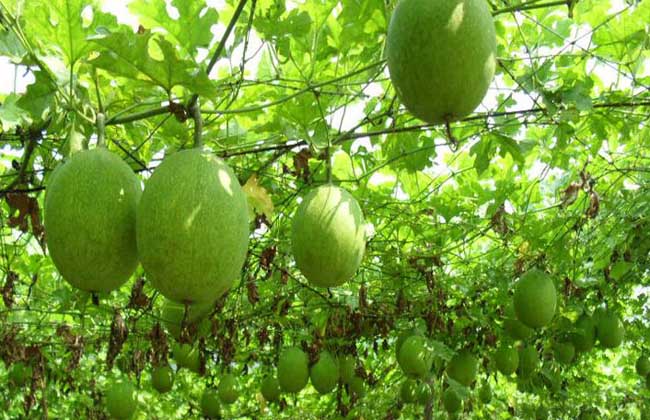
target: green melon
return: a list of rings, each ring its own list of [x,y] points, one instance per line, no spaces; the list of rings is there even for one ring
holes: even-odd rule
[[[151,375],[152,386],[160,393],[165,393],[171,390],[173,386],[174,375],[172,369],[168,366],[161,366],[153,369]]]
[[[218,394],[215,390],[211,389],[205,389],[202,396],[200,404],[202,414],[206,417],[215,419],[220,418],[221,414],[220,405]]]
[[[490,386],[489,383],[485,382],[482,386],[479,391],[479,397],[480,401],[484,404],[488,404],[491,401],[492,397],[492,391]]]
[[[433,394],[430,385],[426,383],[421,383],[417,391],[417,397],[418,403],[422,405],[426,405],[431,399]]]
[[[645,377],[650,373],[650,361],[647,357],[642,355],[637,360],[635,364],[635,367],[636,371],[640,376]]]
[[[397,338],[395,344],[395,355],[396,361],[399,357],[399,352],[403,344],[406,340],[408,338],[414,335],[421,335],[417,329],[413,328],[400,333],[400,334]]]
[[[278,365],[278,378],[281,389],[285,392],[292,393],[297,393],[305,387],[309,378],[309,361],[307,356],[301,349],[294,347],[290,347],[283,350],[280,355]]]
[[[518,319],[524,324],[532,328],[537,328],[545,326],[552,320],[556,310],[557,302],[557,297],[556,290],[552,278],[542,271],[535,269],[531,269],[522,276],[516,286],[513,302],[515,311]]]
[[[240,275],[246,254],[249,234],[247,199],[234,173],[221,159],[196,149],[177,152],[164,159],[148,181],[137,210],[137,245],[142,264],[153,285],[167,298],[181,303],[213,302],[227,290]]]
[[[448,377],[460,383],[465,386],[469,386],[476,378],[478,366],[478,361],[472,354],[467,351],[462,351],[453,356],[447,366],[446,370]]]
[[[599,317],[596,330],[598,339],[602,347],[607,348],[616,348],[623,342],[625,333],[624,327],[621,321],[617,315],[610,312],[608,312]]]
[[[406,374],[421,377],[427,377],[431,369],[433,359],[433,355],[430,346],[426,337],[419,335],[412,335],[403,342],[398,355],[398,362],[400,366]]]
[[[532,346],[527,346],[519,349],[519,365],[517,370],[517,374],[519,378],[523,379],[527,379],[531,378],[533,374],[538,368],[540,363],[538,354],[536,349]]]
[[[511,375],[516,372],[519,364],[519,355],[516,349],[510,346],[506,345],[501,345],[499,349],[495,352],[494,359],[498,371],[507,376]]]
[[[427,122],[435,124],[460,119],[473,111],[482,101],[493,78],[496,65],[496,36],[492,15],[485,0],[402,0],[394,10],[389,24],[386,45],[386,55],[391,79],[400,100],[413,115]]]
[[[222,378],[218,386],[218,394],[220,401],[226,404],[231,404],[235,402],[239,397],[239,393],[237,381],[233,374],[225,374]]]
[[[135,390],[132,384],[126,381],[118,381],[110,384],[105,395],[105,401],[107,410],[112,417],[116,419],[128,419],[132,417],[135,412],[137,407],[137,403],[135,399]]]
[[[575,348],[573,344],[569,342],[558,342],[553,346],[555,360],[562,364],[570,364],[573,360],[575,356]]]
[[[185,305],[165,298],[162,309],[161,318],[163,324],[167,331],[176,339],[180,339],[181,326],[185,313]],[[196,324],[208,315],[215,305],[211,303],[197,303],[195,304],[188,305],[188,313],[185,321],[187,327]]]
[[[319,359],[311,368],[310,373],[311,382],[314,387],[319,393],[324,394],[331,392],[337,385],[339,378],[339,368],[336,360],[329,352],[325,351],[320,354]]]
[[[584,313],[576,322],[574,325],[574,329],[570,335],[571,341],[575,348],[576,352],[581,353],[588,352],[593,348],[595,340],[596,326],[591,317]]]
[[[443,405],[445,409],[448,413],[455,413],[461,410],[462,404],[462,400],[458,394],[455,390],[451,388],[447,388],[443,394]]]
[[[353,356],[349,355],[345,355],[340,358],[340,370],[339,368],[341,380],[344,384],[349,384],[355,376],[356,366],[356,361]]]
[[[509,318],[504,320],[504,328],[507,334],[511,337],[516,340],[526,340],[532,336],[534,332],[533,329],[525,325],[517,319]]]
[[[27,381],[31,379],[32,374],[32,370],[31,366],[27,366],[21,362],[15,362],[11,367],[9,371],[9,382],[17,387],[21,387],[25,385]]]
[[[418,385],[416,381],[412,379],[405,379],[402,384],[400,390],[400,397],[404,403],[413,403],[417,401],[418,395]]]
[[[298,268],[311,284],[321,287],[333,287],[338,286],[351,279],[359,267],[365,251],[365,225],[361,208],[352,195],[343,189],[333,185],[324,185],[311,191],[299,205],[292,223],[292,251]]]
[[[140,181],[128,165],[116,155],[102,148],[78,152],[56,169],[47,190],[45,202],[45,227],[49,251],[54,264],[65,280],[75,287],[90,292],[109,292],[116,289],[126,282],[136,269],[138,262],[136,242],[136,210],[141,193]]]
[[[362,398],[365,394],[365,385],[363,379],[358,376],[354,376],[351,380],[349,384],[349,390],[350,394],[355,396],[357,398]]]
[[[261,388],[261,392],[266,401],[273,402],[278,401],[280,397],[281,391],[279,382],[276,376],[268,376],[262,381]]]
[[[191,345],[186,343],[180,344],[175,343],[172,348],[173,353],[176,361],[179,367],[187,369],[196,373],[200,373],[200,357],[199,350]]]

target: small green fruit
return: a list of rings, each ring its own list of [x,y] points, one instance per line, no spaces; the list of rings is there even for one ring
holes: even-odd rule
[[[608,312],[599,317],[597,325],[597,337],[602,347],[607,348],[616,348],[623,342],[625,333],[624,327],[621,321],[617,315],[610,312]]]
[[[596,331],[596,325],[593,320],[589,315],[583,314],[576,322],[574,326],[574,330],[571,334],[570,337],[577,353],[584,353],[590,351],[594,346]]]
[[[222,378],[218,386],[218,395],[220,400],[225,404],[232,404],[237,400],[239,396],[239,392],[238,388],[237,381],[234,375],[230,374],[225,374]]]
[[[261,392],[263,396],[267,401],[272,402],[278,401],[281,393],[280,385],[277,377],[273,376],[267,376],[263,381],[261,385]]]
[[[492,391],[490,386],[489,383],[485,382],[482,386],[479,391],[479,398],[482,403],[487,404],[491,401],[492,397]]]
[[[201,399],[200,403],[202,414],[206,417],[215,419],[220,417],[220,404],[218,395],[216,391],[212,389],[205,389]]]
[[[400,390],[400,394],[401,398],[404,403],[412,403],[416,401],[418,396],[417,391],[418,393],[418,385],[416,381],[412,379],[405,379],[401,386]]]
[[[355,376],[356,366],[356,361],[353,356],[349,355],[345,355],[340,358],[340,373],[341,381],[345,384],[349,384]]]
[[[106,408],[111,416],[116,419],[130,419],[136,411],[137,405],[135,398],[135,390],[132,384],[126,381],[118,381],[109,385],[105,398]]]
[[[635,366],[635,368],[638,374],[643,377],[647,377],[650,372],[650,361],[647,357],[642,355],[637,360]]]
[[[321,394],[325,394],[331,392],[337,385],[339,378],[339,368],[336,361],[329,352],[325,351],[320,354],[319,359],[312,367],[310,373],[311,382],[315,389]]]
[[[161,319],[164,326],[167,330],[176,340],[180,340],[181,325],[185,316],[185,305],[167,299],[166,298],[162,308]],[[188,305],[188,313],[185,321],[187,327],[197,323],[208,315],[214,306],[212,303],[198,303],[196,304]]]
[[[517,372],[518,377],[522,379],[527,379],[531,378],[534,372],[538,369],[539,365],[539,358],[538,354],[536,350],[533,346],[527,346],[519,350],[519,364]]]
[[[358,376],[354,376],[350,382],[349,385],[349,392],[357,398],[359,399],[363,397],[365,394],[365,385],[363,379]]]
[[[173,382],[174,378],[172,369],[168,366],[161,366],[153,369],[151,375],[152,386],[160,393],[165,393],[171,390],[173,386]]]
[[[557,302],[557,296],[555,287],[551,278],[545,272],[535,269],[531,269],[522,275],[515,288],[515,293],[513,298],[514,308],[518,319],[527,326],[533,328],[538,328],[547,325],[553,318],[556,310]]]
[[[179,367],[185,368],[196,373],[200,373],[200,357],[199,350],[191,345],[186,343],[182,344],[176,344],[176,342],[172,348],[175,360],[177,361]]]
[[[548,409],[547,408],[543,406],[539,406],[536,411],[535,414],[535,419],[538,420],[547,420],[549,415]]]
[[[517,319],[509,318],[504,320],[504,328],[507,334],[511,337],[516,340],[526,340],[534,334],[534,330],[525,325]]]
[[[31,366],[27,366],[21,362],[15,362],[11,367],[9,374],[9,382],[17,387],[21,387],[25,385],[32,375],[32,370]]]
[[[511,375],[516,372],[519,364],[519,355],[516,349],[510,346],[506,345],[502,345],[496,352],[494,358],[496,366],[499,372],[507,376]]]
[[[427,377],[431,369],[433,359],[433,355],[427,339],[423,336],[419,335],[414,335],[407,338],[402,345],[398,357],[398,362],[400,366],[407,375],[413,375],[423,378]]]
[[[417,395],[417,399],[419,404],[424,405],[426,405],[432,397],[432,391],[430,385],[426,383],[422,383],[418,388]]]
[[[467,351],[461,351],[454,356],[450,361],[447,366],[446,372],[449,377],[465,386],[469,386],[474,381],[477,374],[478,365],[478,361],[472,354]]]
[[[281,389],[286,392],[291,393],[297,393],[305,387],[309,379],[309,361],[307,356],[301,349],[294,347],[290,347],[283,350],[279,357],[278,370],[278,378]]]
[[[447,388],[443,395],[443,403],[445,410],[449,413],[455,413],[461,410],[462,405],[462,401],[460,397],[455,390],[451,388]]]
[[[555,343],[554,348],[554,356],[557,361],[562,364],[570,364],[573,360],[575,356],[575,348],[573,344],[569,342],[558,342],[560,343]]]
[[[313,190],[306,196],[297,209],[292,225],[292,249],[296,264],[302,273],[315,287],[336,287],[350,280],[359,267],[365,251],[365,224],[361,208],[352,195],[342,188],[332,185],[324,185]]]

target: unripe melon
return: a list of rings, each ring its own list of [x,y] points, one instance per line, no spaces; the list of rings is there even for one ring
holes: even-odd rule
[[[182,344],[175,344],[172,348],[175,359],[179,367],[185,368],[198,374],[200,370],[200,357],[199,350],[191,345],[186,343]]]
[[[249,233],[247,199],[234,173],[221,159],[196,149],[177,152],[164,159],[148,181],[137,211],[137,246],[142,264],[153,285],[167,298],[181,303],[213,302],[227,290],[239,276],[246,256]]]
[[[650,361],[647,357],[642,355],[637,360],[635,364],[635,367],[636,371],[640,376],[645,377],[650,373]]]
[[[339,378],[339,368],[337,362],[331,354],[325,351],[320,354],[319,359],[311,368],[310,373],[311,382],[314,387],[319,393],[324,394],[331,392],[337,385]]]
[[[262,381],[261,388],[261,392],[266,401],[273,402],[278,401],[281,393],[279,382],[276,376],[268,376]]]
[[[584,314],[575,322],[574,329],[570,336],[571,340],[575,348],[576,352],[581,353],[588,352],[593,348],[595,340],[596,325],[591,317],[585,314]]]
[[[136,409],[137,405],[135,398],[135,390],[132,384],[126,381],[118,381],[109,385],[105,398],[106,408],[111,416],[116,419],[128,419],[132,417]]]
[[[426,405],[432,397],[432,391],[430,385],[426,383],[422,383],[418,388],[417,395],[417,399],[419,404],[424,405]]]
[[[419,335],[412,335],[405,340],[400,349],[398,356],[398,362],[400,366],[407,375],[412,375],[425,378],[430,372],[433,359],[433,354],[426,337]]]
[[[404,403],[413,403],[417,400],[418,394],[418,385],[416,381],[412,379],[405,379],[401,386],[400,391],[400,397]]]
[[[610,312],[608,312],[599,317],[597,327],[597,337],[602,347],[607,348],[614,348],[619,346],[624,340],[624,327],[621,321],[617,315]]]
[[[116,155],[103,148],[78,152],[58,168],[48,187],[45,202],[45,227],[49,251],[54,264],[65,280],[75,287],[90,292],[110,292],[125,283],[137,267],[138,259],[136,240],[136,210],[141,193],[140,181],[128,165]]]
[[[161,393],[165,393],[171,390],[173,386],[173,382],[174,378],[172,369],[168,366],[160,366],[162,367],[157,367],[152,370],[151,377],[152,385],[154,389]]]
[[[386,54],[391,79],[399,98],[411,113],[422,120],[433,124],[460,119],[470,113],[480,104],[493,78],[496,65],[496,36],[492,15],[485,0],[402,0],[395,8],[388,27]]]
[[[232,374],[225,374],[222,378],[218,386],[218,395],[220,400],[225,404],[232,404],[237,400],[239,396],[239,392],[236,377]]]
[[[206,417],[215,419],[220,418],[221,411],[220,408],[220,404],[217,392],[212,389],[206,389],[203,393],[200,404],[202,413]]]
[[[351,380],[349,384],[349,392],[357,398],[362,398],[365,394],[365,385],[363,379],[358,376],[354,376]]]
[[[479,398],[482,403],[487,404],[491,401],[492,397],[492,391],[490,386],[489,383],[485,382],[482,386],[479,391]]]
[[[299,205],[292,223],[292,251],[298,268],[311,284],[321,287],[333,287],[338,286],[351,279],[359,267],[365,251],[365,224],[361,208],[352,195],[342,188],[332,185],[324,185],[311,191]]]
[[[517,319],[508,318],[504,320],[504,328],[507,334],[511,337],[516,340],[526,340],[532,336],[534,332],[533,329],[525,325]]]
[[[562,364],[570,364],[573,360],[575,356],[575,348],[573,344],[569,342],[559,342],[555,344],[553,349],[554,353],[555,360]]]
[[[356,361],[352,355],[346,355],[340,358],[340,369],[339,369],[341,380],[344,384],[349,384],[355,375],[356,367]]]
[[[517,372],[518,377],[524,379],[530,378],[533,374],[539,367],[539,357],[536,349],[532,346],[527,346],[519,349],[519,364]]]
[[[452,379],[468,387],[475,379],[477,373],[478,363],[477,359],[472,354],[467,351],[461,351],[454,356],[449,362],[446,369],[447,375]]]
[[[456,413],[461,409],[462,405],[462,400],[458,394],[455,390],[451,388],[447,388],[443,394],[443,403],[445,410],[449,413]]]
[[[31,377],[32,375],[32,370],[31,366],[27,366],[21,362],[15,362],[11,367],[9,374],[9,382],[15,386],[20,387],[24,386]]]
[[[497,368],[502,374],[507,376],[511,375],[516,372],[519,364],[519,355],[516,349],[510,346],[502,345],[495,353],[494,359]]]
[[[168,332],[177,340],[180,338],[181,326],[185,313],[185,305],[166,299],[162,308],[161,319],[163,324]],[[185,321],[186,326],[189,326],[198,322],[207,316],[214,306],[212,303],[197,303],[188,305],[188,312]]]
[[[305,387],[308,381],[309,375],[308,357],[301,349],[294,347],[290,347],[283,350],[279,357],[278,370],[278,378],[281,389],[286,392],[293,393],[297,393]]]
[[[533,328],[538,328],[547,325],[552,319],[556,311],[557,299],[556,290],[552,280],[546,273],[536,269],[531,269],[522,276],[516,286],[513,302],[515,311],[518,319],[527,326]]]

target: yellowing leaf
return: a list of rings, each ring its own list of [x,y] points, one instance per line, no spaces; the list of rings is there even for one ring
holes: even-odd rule
[[[254,218],[255,213],[264,214],[269,221],[271,219],[274,208],[272,200],[266,189],[258,184],[257,176],[254,173],[247,181],[243,187],[243,189],[248,198],[251,212]]]

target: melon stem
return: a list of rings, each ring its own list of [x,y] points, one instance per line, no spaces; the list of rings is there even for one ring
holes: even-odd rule
[[[106,147],[105,138],[105,116],[102,112],[98,113],[96,117],[97,133],[97,147]]]
[[[189,111],[193,118],[194,122],[194,148],[201,148],[203,145],[202,133],[203,125],[203,121],[201,115],[199,102],[198,98],[192,105]]]

